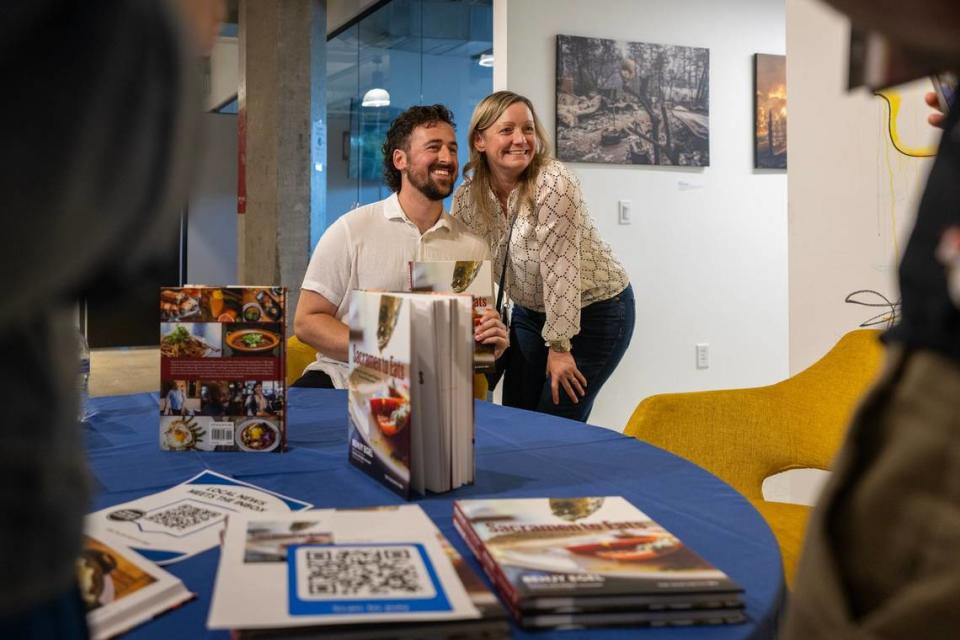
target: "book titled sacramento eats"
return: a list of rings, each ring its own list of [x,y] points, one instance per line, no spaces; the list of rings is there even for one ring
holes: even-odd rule
[[[487,308],[492,308],[494,304],[494,294],[491,261],[423,261],[410,263],[410,286],[412,291],[423,292],[469,294],[473,300],[473,319],[474,325],[478,324]],[[491,371],[495,365],[494,345],[477,343],[474,346],[474,370],[480,372]]]
[[[454,523],[515,618],[525,627],[578,627],[616,625],[674,625],[743,623],[742,587],[622,497],[581,497],[486,500],[459,500],[454,502]]]
[[[348,319],[350,328],[348,394],[349,435],[348,455],[349,461],[405,498],[416,493],[447,491],[474,481],[474,460],[472,379],[473,343],[471,296],[353,291]]]

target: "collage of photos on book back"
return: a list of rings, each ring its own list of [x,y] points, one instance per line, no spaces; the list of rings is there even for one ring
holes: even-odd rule
[[[160,349],[161,353],[160,418],[160,445],[163,450],[180,451],[195,450],[210,451],[281,452],[285,447],[286,435],[284,374],[286,289],[279,287],[189,287],[163,288],[160,293]]]

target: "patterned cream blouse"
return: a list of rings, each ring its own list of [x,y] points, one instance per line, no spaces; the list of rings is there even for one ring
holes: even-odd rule
[[[550,160],[542,168],[536,182],[535,200],[536,212],[531,212],[528,202],[519,203],[519,187],[511,192],[507,204],[512,215],[518,214],[512,236],[509,255],[510,261],[505,280],[506,295],[517,304],[547,314],[542,334],[546,343],[559,342],[569,349],[569,340],[580,332],[580,310],[588,305],[614,297],[627,287],[629,280],[625,270],[608,245],[601,239],[584,201],[578,179],[560,161]],[[495,220],[486,221],[470,204],[471,180],[466,180],[454,196],[451,214],[488,242],[492,250],[495,279],[499,280],[510,223],[494,193],[488,190],[492,210],[496,212]]]

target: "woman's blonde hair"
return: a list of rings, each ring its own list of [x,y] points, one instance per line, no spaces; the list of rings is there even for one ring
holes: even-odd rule
[[[498,91],[482,99],[475,108],[471,119],[468,133],[469,149],[469,161],[464,169],[464,175],[471,178],[470,203],[484,220],[490,221],[494,215],[487,193],[491,188],[491,172],[484,153],[477,150],[475,143],[477,136],[495,123],[509,107],[516,103],[521,102],[527,106],[532,114],[537,144],[531,162],[520,177],[520,202],[526,201],[533,212],[536,180],[543,165],[548,161],[551,150],[549,140],[530,100],[524,96],[508,91]]]

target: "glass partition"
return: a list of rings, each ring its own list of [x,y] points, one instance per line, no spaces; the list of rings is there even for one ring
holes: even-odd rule
[[[412,105],[442,103],[451,109],[457,122],[461,170],[467,159],[466,129],[475,104],[492,90],[492,67],[480,65],[481,56],[492,54],[492,0],[392,0],[329,39],[327,45],[327,94],[328,124],[327,225],[352,208],[385,198],[391,193],[383,181],[381,146],[390,123],[402,111]]]

